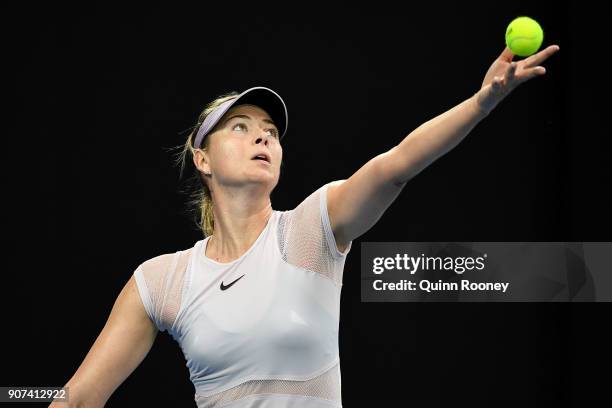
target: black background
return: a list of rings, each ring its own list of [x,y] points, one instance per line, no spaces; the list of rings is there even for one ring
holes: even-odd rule
[[[593,4],[515,1],[461,4],[436,2],[347,4],[343,7],[310,3],[277,6],[229,4],[182,6],[159,3],[120,7],[23,4],[5,9],[3,65],[8,68],[4,135],[5,271],[1,385],[62,386],[73,375],[102,328],[117,295],[138,264],[157,255],[187,248],[202,237],[186,214],[177,171],[168,148],[183,144],[204,105],[222,93],[266,85],[280,94],[288,105],[289,121],[281,179],[271,198],[274,209],[289,210],[326,182],[347,178],[369,159],[395,146],[416,127],[476,93],[487,69],[503,49],[505,27],[515,16],[530,15],[545,28],[544,46],[557,43],[562,49],[544,63],[548,74],[521,85],[456,147],[413,179],[377,224],[354,242],[345,266],[341,308],[340,341],[343,404],[347,407],[367,406],[591,406],[604,391],[604,378],[610,363],[609,304],[463,303],[360,303],[360,241],[610,241],[611,176],[608,113],[607,16]],[[163,332],[144,361],[110,398],[107,407],[150,406],[194,407],[193,389],[180,347]]]

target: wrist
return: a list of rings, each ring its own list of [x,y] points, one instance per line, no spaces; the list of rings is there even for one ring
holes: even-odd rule
[[[472,96],[470,101],[473,109],[477,116],[483,118],[489,115],[492,110],[493,110],[495,106],[488,106],[484,103],[484,99],[485,95],[483,91],[484,88],[482,88]]]

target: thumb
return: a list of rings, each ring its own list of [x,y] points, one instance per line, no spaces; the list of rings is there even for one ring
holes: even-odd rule
[[[495,76],[492,81],[491,86],[493,90],[497,91],[501,90],[503,83],[503,78],[498,76]]]

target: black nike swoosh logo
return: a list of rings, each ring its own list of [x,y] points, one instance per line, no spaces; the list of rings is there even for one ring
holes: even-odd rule
[[[242,275],[242,276],[238,278],[229,284],[228,285],[224,285],[223,280],[222,283],[221,281],[220,288],[222,291],[228,289],[230,287],[243,277],[246,275]]]

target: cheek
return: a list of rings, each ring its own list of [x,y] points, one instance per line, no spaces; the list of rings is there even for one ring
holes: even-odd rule
[[[224,143],[220,145],[217,151],[218,155],[217,156],[223,163],[227,163],[229,161],[235,161],[239,159],[243,156],[243,148],[237,143],[233,143],[230,139]]]
[[[277,152],[276,153],[276,157],[279,159],[276,161],[281,162],[282,162],[283,156],[283,151],[281,147],[280,146],[276,148]]]
[[[214,166],[218,169],[222,169],[231,173],[234,173],[244,168],[244,161],[247,157],[248,153],[243,145],[239,143],[233,143],[230,139],[218,145],[216,150],[213,152],[214,160]]]

